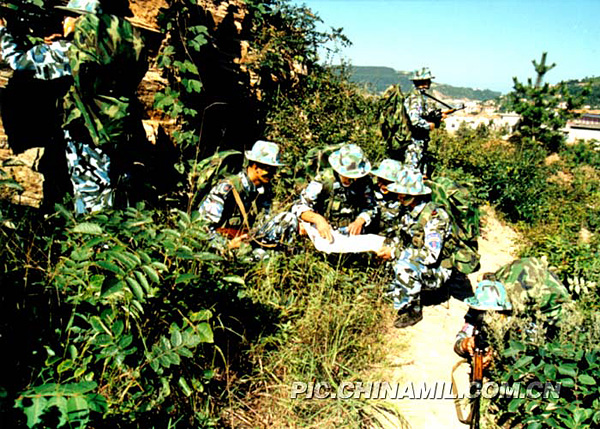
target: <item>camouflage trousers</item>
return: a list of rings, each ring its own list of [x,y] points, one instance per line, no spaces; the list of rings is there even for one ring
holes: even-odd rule
[[[407,147],[404,157],[404,166],[411,167],[417,170],[420,170],[423,158],[425,146],[425,140],[412,140]]]
[[[115,191],[111,184],[109,173],[111,162],[110,157],[98,147],[94,147],[85,143],[74,141],[71,137],[68,131],[65,130],[65,139],[67,143],[66,150],[67,163],[71,182],[73,186],[75,213],[80,214],[98,211],[105,208],[112,207],[114,202]]]
[[[394,274],[394,278],[388,286],[387,295],[392,298],[394,309],[399,310],[407,307],[417,302],[420,294],[421,290],[431,290],[440,288],[451,276],[453,270],[439,266],[430,266],[420,263],[415,249],[405,249],[398,258],[391,262],[392,267]]]

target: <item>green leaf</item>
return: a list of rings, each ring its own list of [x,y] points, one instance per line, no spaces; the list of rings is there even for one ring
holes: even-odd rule
[[[180,377],[178,381],[178,385],[181,387],[182,391],[186,397],[189,397],[193,392],[191,388],[189,386],[187,382],[184,377]]]
[[[578,376],[578,381],[583,384],[588,385],[594,385],[596,384],[596,380],[592,377],[586,374],[582,374]]]
[[[567,375],[573,377],[577,377],[576,364],[570,364],[564,363],[558,366],[558,372],[563,375]]]
[[[68,417],[70,421],[77,420],[86,420],[89,414],[89,407],[87,402],[84,396],[80,395],[74,395],[67,400],[67,404],[66,408]]]
[[[133,335],[126,335],[119,341],[118,346],[122,349],[124,349],[130,345],[133,341]]]
[[[23,407],[23,411],[27,418],[27,426],[32,429],[36,424],[40,422],[41,415],[45,412],[48,400],[41,396],[36,396],[29,398],[32,402],[31,406]]]
[[[97,261],[96,264],[100,267],[104,269],[112,272],[119,275],[124,275],[124,271],[114,263],[107,261]]]
[[[108,406],[107,401],[105,397],[99,394],[92,393],[87,395],[87,403],[90,410],[100,413],[104,413],[108,410]]]
[[[510,401],[507,408],[509,412],[516,412],[519,408],[525,401],[524,399],[516,398]]]
[[[140,285],[133,277],[129,276],[128,275],[125,279],[130,287],[133,293],[138,300],[143,302],[145,298],[145,296],[141,286]]]
[[[569,388],[571,388],[575,386],[575,383],[573,379],[571,378],[563,378],[558,380],[558,382],[563,386]]]
[[[179,347],[182,343],[182,336],[178,329],[176,325],[175,325],[174,329],[172,326],[171,339],[171,344],[175,347]]]
[[[121,320],[117,320],[113,323],[112,328],[112,332],[115,337],[119,337],[122,333],[124,329],[124,322]]]
[[[232,283],[241,284],[239,285],[245,286],[245,281],[242,277],[238,276],[225,276],[227,277],[223,277],[223,279],[225,282]]]
[[[146,277],[141,272],[136,270],[134,273],[139,283],[144,289],[147,294],[150,294],[151,291],[150,286]]]
[[[84,223],[77,224],[72,230],[72,232],[77,233],[96,235],[100,235],[104,232],[102,228],[97,224],[88,222],[82,222]]]
[[[204,309],[197,312],[190,313],[188,316],[191,321],[194,322],[208,321],[212,316],[212,315],[211,311],[207,309]]]
[[[186,284],[193,280],[200,278],[200,276],[195,274],[188,273],[185,273],[178,275],[175,281],[175,284],[179,284],[181,283]]]
[[[224,259],[220,256],[216,254],[208,252],[200,252],[195,254],[195,258],[199,260],[206,261],[220,261]]]
[[[158,274],[154,268],[150,266],[146,265],[145,265],[141,267],[145,274],[149,277],[151,281],[155,283],[159,283],[160,279]]]
[[[59,374],[69,370],[73,367],[73,361],[69,359],[65,359],[67,360],[63,360],[57,367],[57,371]]]
[[[517,360],[513,366],[513,368],[520,368],[525,366],[529,364],[533,361],[533,356],[523,356]]]
[[[200,323],[197,327],[196,332],[199,337],[201,342],[208,343],[213,343],[214,340],[213,335],[212,329],[211,329],[209,324],[204,322],[205,323]]]

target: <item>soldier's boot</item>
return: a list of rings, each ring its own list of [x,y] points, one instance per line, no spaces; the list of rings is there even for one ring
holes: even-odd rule
[[[418,299],[415,303],[409,306],[398,311],[398,315],[394,322],[394,327],[401,329],[414,325],[423,319],[422,308]]]

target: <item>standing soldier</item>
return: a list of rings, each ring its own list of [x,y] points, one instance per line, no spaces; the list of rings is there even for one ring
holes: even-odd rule
[[[127,199],[133,195],[116,195],[117,188],[125,189],[135,180],[134,165],[140,165],[133,160],[139,156],[146,156],[145,135],[141,121],[141,106],[137,103],[136,90],[147,69],[141,36],[124,17],[130,13],[126,1],[70,0],[67,7],[58,7],[77,16],[69,56],[74,83],[65,98],[65,134],[67,142],[67,159],[74,192],[76,213],[91,212],[114,206],[116,197]]]
[[[420,293],[422,289],[438,289],[450,278],[452,271],[451,267],[442,266],[442,261],[448,257],[444,253],[444,245],[451,232],[451,223],[448,213],[441,207],[430,200],[431,189],[424,184],[422,173],[405,167],[400,173],[398,181],[388,186],[388,190],[396,194],[400,203],[408,211],[400,219],[399,234],[392,245],[384,245],[376,254],[383,259],[392,260],[395,278],[389,286],[388,293],[393,299],[394,309],[398,310],[398,316],[394,323],[395,327],[402,328],[416,324],[422,319],[422,309],[420,301]]]
[[[209,193],[201,203],[199,209],[200,217],[206,221],[210,230],[214,235],[214,243],[216,247],[233,249],[239,248],[242,242],[249,238],[249,229],[253,227],[256,217],[260,214],[269,214],[273,195],[270,183],[276,172],[277,168],[284,165],[280,160],[279,147],[276,143],[259,140],[253,146],[251,150],[244,153],[250,164],[239,173],[225,178],[212,188]]]
[[[387,237],[392,238],[396,232],[402,209],[402,205],[398,199],[396,194],[389,191],[388,186],[397,181],[400,173],[403,167],[400,162],[392,159],[384,159],[377,168],[370,173],[377,178],[375,196],[378,207],[378,214],[379,224],[378,233]]]
[[[64,137],[61,127],[62,111],[58,106],[72,82],[68,56],[67,54],[70,44],[67,39],[72,31],[73,18],[68,17],[63,20],[64,35],[56,34],[45,37],[45,41],[26,50],[21,49],[13,35],[6,27],[7,23],[0,16],[0,51],[5,62],[18,73],[33,73],[33,78],[39,81],[40,85],[33,86],[39,91],[35,103],[22,92],[23,85],[27,85],[27,90],[31,91],[32,83],[29,79],[21,83],[11,100],[2,113],[5,127],[9,140],[19,148],[25,141],[27,145],[44,146],[44,152],[37,169],[44,176],[43,189],[43,208],[52,211],[56,202],[60,203],[69,191],[71,186],[67,170]],[[36,117],[36,126],[31,128],[31,117]],[[40,136],[44,139],[38,142]]]
[[[332,241],[332,227],[350,235],[360,235],[371,223],[377,215],[377,206],[371,181],[368,176],[371,166],[360,147],[354,144],[346,144],[330,154],[328,160],[331,167],[324,170],[317,175],[301,193],[300,201],[293,206],[292,211],[299,219],[314,224],[322,238]]]
[[[432,110],[432,104],[424,93],[430,88],[433,77],[429,69],[425,67],[414,73],[411,79],[414,85],[414,88],[405,99],[405,108],[408,114],[411,124],[411,141],[406,150],[405,155],[404,164],[419,170],[424,174],[428,174],[427,155],[427,149],[430,138],[430,133],[434,128],[439,127],[445,115],[439,117],[434,119],[429,115]]]

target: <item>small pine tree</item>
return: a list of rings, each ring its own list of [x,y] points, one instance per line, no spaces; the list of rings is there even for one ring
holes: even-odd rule
[[[522,116],[516,128],[518,140],[525,145],[529,143],[542,145],[546,149],[551,152],[557,151],[564,142],[565,137],[562,130],[565,126],[568,120],[574,116],[573,109],[582,105],[582,99],[569,94],[563,81],[556,85],[549,85],[544,79],[547,72],[554,68],[556,64],[546,65],[547,52],[543,52],[540,63],[532,60],[537,76],[534,84],[529,77],[526,84],[519,82],[517,78],[513,76],[514,90],[508,95],[510,108]]]

